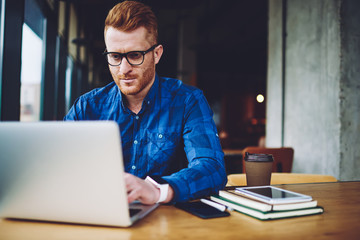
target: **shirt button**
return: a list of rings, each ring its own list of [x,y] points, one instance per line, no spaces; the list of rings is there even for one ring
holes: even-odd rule
[[[135,164],[134,166],[133,164],[132,169],[135,170],[136,168]]]
[[[160,139],[164,137],[162,136],[164,135],[160,134],[158,136]]]
[[[150,103],[150,101],[147,101],[148,106]]]
[[[138,144],[138,141],[136,140],[134,140],[134,144]]]
[[[139,116],[138,116],[135,117],[137,121],[139,118]]]

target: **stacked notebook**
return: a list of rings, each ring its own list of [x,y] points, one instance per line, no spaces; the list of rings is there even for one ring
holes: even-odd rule
[[[288,201],[284,200],[280,202],[276,201],[270,201],[260,198],[254,194],[247,194],[246,192],[238,191],[242,189],[236,189],[234,190],[220,190],[219,195],[215,195],[210,197],[212,201],[222,204],[229,208],[261,220],[265,220],[285,218],[317,214],[320,214],[324,211],[323,208],[317,205],[317,201],[310,197],[296,200],[292,200]],[[296,194],[298,193],[292,192],[290,192]]]

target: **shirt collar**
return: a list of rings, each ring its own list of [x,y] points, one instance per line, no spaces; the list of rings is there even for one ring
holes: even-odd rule
[[[156,94],[159,88],[159,78],[157,74],[155,74],[155,79],[153,84],[143,101],[142,108],[139,113],[139,114],[143,112],[147,107],[154,104],[155,100]],[[119,87],[118,89],[120,97],[121,105],[124,111],[129,111],[124,102],[124,98],[123,94],[120,89]]]
[[[143,108],[150,105],[153,105],[155,101],[156,93],[158,92],[159,86],[159,78],[157,74],[155,74],[155,79],[153,84],[145,98],[144,97],[143,104]]]

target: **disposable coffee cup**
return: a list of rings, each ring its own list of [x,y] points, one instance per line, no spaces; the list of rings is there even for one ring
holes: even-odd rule
[[[246,151],[244,161],[245,159],[245,167],[247,186],[259,186],[270,185],[272,168],[273,164],[273,156],[270,154],[252,154],[247,152]]]

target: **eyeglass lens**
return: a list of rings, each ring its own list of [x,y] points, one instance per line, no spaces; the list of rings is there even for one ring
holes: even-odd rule
[[[146,54],[149,52],[154,50],[158,45],[159,44],[155,44],[147,50],[145,51],[133,51],[125,53],[111,52],[105,52],[102,54],[106,55],[107,60],[110,65],[114,66],[118,66],[121,64],[123,57],[125,57],[129,64],[132,65],[140,65],[143,63],[145,54]]]
[[[123,57],[125,57],[130,65],[139,65],[143,63],[144,57],[143,53],[139,51],[132,51],[134,52],[129,52],[124,54],[116,53],[108,53],[107,56],[108,63],[111,65],[120,65]]]

